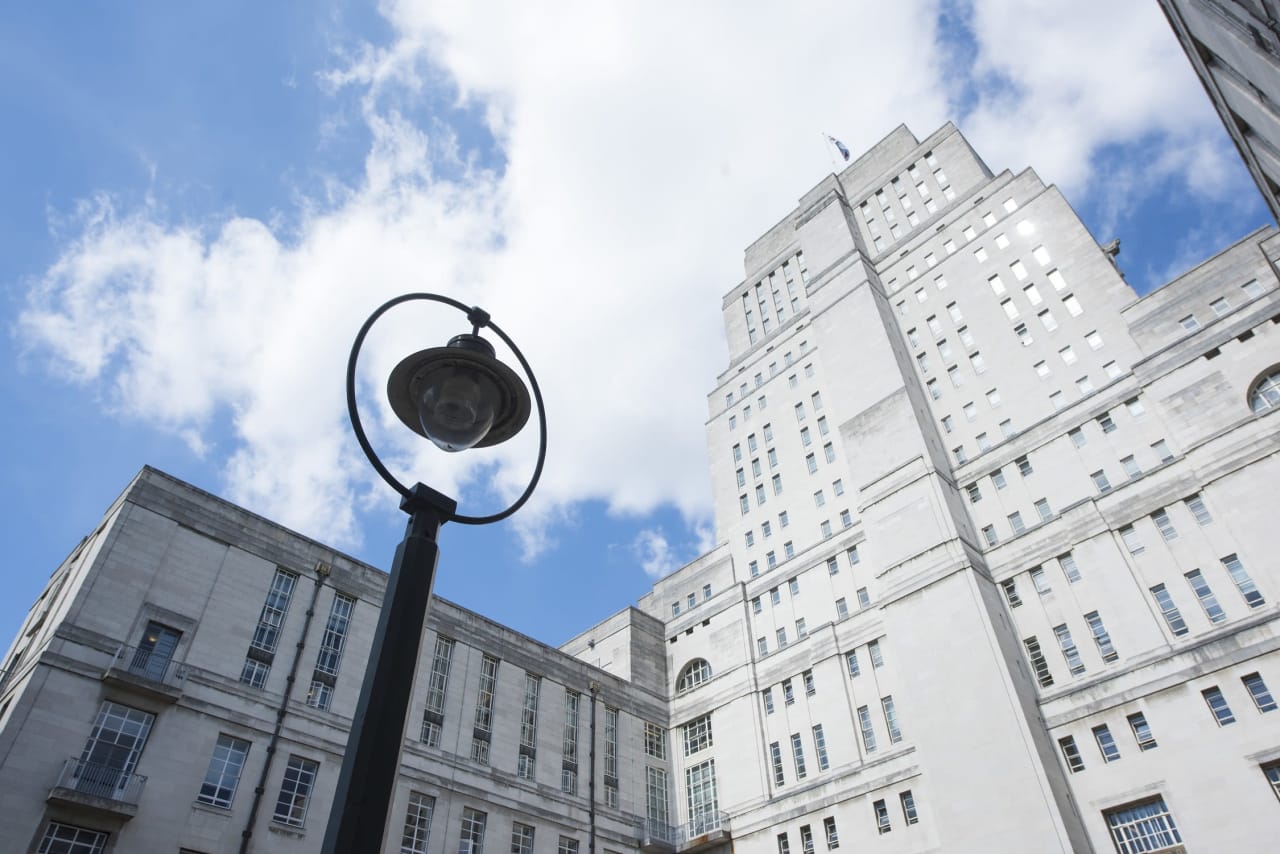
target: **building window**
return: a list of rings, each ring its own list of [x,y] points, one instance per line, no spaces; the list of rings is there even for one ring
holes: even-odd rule
[[[611,808],[617,809],[619,805],[617,750],[618,738],[619,710],[606,706],[605,711],[604,742],[604,766],[606,805]]]
[[[580,693],[566,690],[565,720],[562,744],[562,764],[561,787],[562,791],[569,794],[577,794],[577,754],[580,700]]]
[[[265,653],[275,653],[280,631],[298,576],[291,572],[278,568],[273,578],[271,587],[264,603],[250,646]]]
[[[1158,746],[1143,712],[1137,712],[1127,716],[1127,720],[1130,726],[1140,750],[1144,751],[1152,749]]]
[[[668,822],[668,779],[666,771],[649,766],[646,770],[646,815],[649,821],[660,826],[665,826]]]
[[[869,710],[869,706],[864,705],[857,708],[857,713],[859,721],[861,736],[864,748],[867,753],[873,753],[876,749],[876,742],[872,719]]]
[[[711,678],[712,672],[709,663],[704,659],[699,658],[692,661],[685,666],[681,672],[677,681],[677,694],[686,692],[700,685]]]
[[[1027,651],[1032,668],[1041,687],[1049,687],[1054,684],[1054,680],[1037,638],[1032,636],[1024,639],[1024,645]]]
[[[1168,850],[1183,842],[1162,797],[1156,797],[1104,811],[1104,816],[1119,854],[1135,854]]]
[[[874,801],[873,806],[876,822],[877,829],[879,834],[885,834],[891,832],[891,826],[889,814],[885,800],[882,799]]]
[[[790,679],[786,679],[781,683],[783,691],[785,705],[789,706],[794,704],[795,700],[793,685]]]
[[[1202,695],[1210,709],[1219,727],[1234,723],[1235,719],[1221,691],[1216,685],[1202,691]]]
[[[802,845],[802,851],[806,854],[813,854],[814,850],[814,844],[813,835],[811,830],[811,826],[806,824],[800,827],[800,833]]]
[[[1015,535],[1020,534],[1025,531],[1025,524],[1022,519],[1019,511],[1016,511],[1007,517],[1012,530]]]
[[[219,734],[198,798],[200,802],[226,809],[231,807],[251,742],[224,734]]]
[[[449,638],[438,636],[436,640],[424,712],[421,740],[430,747],[439,747],[447,685],[452,653],[455,642]]]
[[[719,813],[714,760],[708,760],[703,763],[686,769],[686,788],[688,813],[690,820],[690,834],[703,835],[719,825]]]
[[[243,666],[240,678],[241,682],[255,688],[264,688],[270,669],[270,665],[252,658],[247,658]]]
[[[708,713],[689,722],[683,726],[684,750],[684,755],[689,756],[713,745],[710,714]]]
[[[986,545],[990,547],[998,544],[998,537],[995,531],[994,526],[990,525],[982,526],[981,532],[983,535]]]
[[[839,840],[837,827],[834,817],[824,817],[824,830],[828,849],[833,850],[839,848]]]
[[[1053,516],[1048,500],[1044,498],[1034,501],[1034,506],[1041,522],[1049,521]]]
[[[1225,620],[1226,616],[1199,569],[1195,569],[1184,574],[1206,615],[1212,623],[1218,623]]]
[[[1136,555],[1142,553],[1145,549],[1133,525],[1127,525],[1120,528],[1118,531],[1124,544],[1129,553]]]
[[[1082,756],[1076,744],[1073,736],[1066,736],[1059,739],[1059,745],[1070,772],[1077,773],[1085,769],[1085,764]]]
[[[1168,514],[1165,509],[1161,509],[1150,515],[1164,541],[1171,541],[1177,539],[1178,534]]]
[[[1096,417],[1097,424],[1099,424],[1104,434],[1112,432],[1116,430],[1116,426],[1108,411]]]
[[[897,743],[901,741],[903,737],[900,729],[892,696],[882,697],[882,707],[891,743]]]
[[[775,711],[775,706],[771,687],[766,689],[762,692],[765,711],[767,715],[772,715]]]
[[[1134,456],[1130,455],[1121,459],[1120,461],[1126,473],[1126,476],[1131,480],[1140,477],[1142,473],[1140,466],[1138,465]]]
[[[1105,494],[1111,490],[1111,485],[1104,470],[1097,470],[1090,475],[1094,485],[1099,494]]]
[[[1181,636],[1187,634],[1189,630],[1165,585],[1161,583],[1151,587],[1150,591],[1160,610],[1170,630],[1174,636]]]
[[[917,810],[913,795],[910,790],[906,790],[900,793],[900,802],[904,816],[905,823],[909,825],[918,823],[919,819]]]
[[[1078,567],[1071,552],[1068,552],[1056,557],[1060,567],[1069,583],[1075,583],[1081,580],[1081,576]]]
[[[290,826],[297,827],[303,826],[309,801],[318,771],[318,763],[294,755],[290,757],[285,771],[273,816],[273,821]]]
[[[402,837],[400,854],[426,854],[431,822],[436,798],[411,790]],[[531,839],[528,851],[522,850],[519,854],[532,854]],[[533,828],[529,828],[531,837]]]
[[[463,808],[458,854],[483,854],[484,837],[487,821],[487,814],[471,808]]]
[[[824,771],[829,768],[829,761],[823,728],[821,724],[817,724],[812,727],[812,731],[819,770]]]
[[[1255,413],[1261,413],[1280,405],[1280,367],[1274,367],[1258,378],[1252,383],[1247,397],[1250,408]]]
[[[1118,748],[1111,734],[1107,725],[1103,724],[1092,728],[1092,732],[1105,762],[1109,763],[1117,760],[1121,757]]]
[[[871,605],[868,591],[866,587],[861,587],[856,590],[856,594],[860,610],[861,609],[866,609]]]
[[[1085,666],[1071,637],[1069,629],[1065,624],[1060,624],[1053,629],[1061,648],[1062,653],[1072,675],[1078,675],[1085,672]]]
[[[807,772],[804,758],[802,740],[799,733],[793,733],[790,738],[791,742],[793,757],[793,761],[797,780],[803,779],[807,776]]]
[[[1094,611],[1084,615],[1104,662],[1112,662],[1118,659],[1118,654],[1112,644],[1111,640],[1098,612]]]
[[[1020,606],[1022,602],[1021,598],[1016,588],[1016,580],[1011,578],[1001,582],[1001,586],[1005,596],[1011,608]]]
[[[867,647],[873,668],[878,669],[884,665],[884,660],[879,639],[869,642]]]
[[[773,771],[774,785],[778,787],[785,785],[785,779],[780,744],[779,742],[775,741],[769,744],[771,766]]]
[[[38,854],[104,854],[109,833],[50,820],[38,850]]]
[[[812,670],[807,670],[802,673],[802,677],[807,697],[808,696],[813,696],[816,692],[815,682]]]
[[[521,719],[521,732],[517,768],[517,777],[533,781],[536,750],[537,722],[541,677],[526,673],[525,690]]]
[[[1227,570],[1242,596],[1250,608],[1258,608],[1265,604],[1265,600],[1248,574],[1242,563],[1234,553],[1221,559],[1222,563]]]
[[[317,658],[315,669],[321,673],[333,676],[337,674],[355,600],[343,594],[335,594]]]
[[[850,678],[857,678],[860,674],[860,667],[856,650],[852,650],[845,654],[846,664]]]
[[[119,789],[129,784],[153,723],[153,714],[109,701],[103,701],[90,736],[78,761],[76,789],[87,794],[108,798],[115,798]]]
[[[1277,705],[1260,674],[1253,673],[1242,677],[1242,681],[1259,711],[1265,713],[1276,709]]]
[[[1212,518],[1203,501],[1202,497],[1198,493],[1190,496],[1184,500],[1184,503],[1193,514],[1198,524],[1202,526],[1212,523]]]
[[[790,854],[789,842],[787,834],[785,832],[777,835],[777,842],[778,854]]]

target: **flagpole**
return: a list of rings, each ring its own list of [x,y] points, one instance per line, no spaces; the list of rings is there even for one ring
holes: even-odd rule
[[[823,147],[831,163],[833,173],[839,173],[839,167],[834,157],[831,153],[831,144],[829,141],[829,135],[823,132],[819,134],[823,141]]]

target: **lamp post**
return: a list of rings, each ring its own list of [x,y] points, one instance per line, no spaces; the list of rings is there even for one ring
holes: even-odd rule
[[[410,516],[404,538],[396,550],[322,846],[322,854],[372,854],[381,851],[388,811],[398,774],[405,722],[438,555],[436,536],[444,522],[478,525],[506,519],[529,499],[541,474],[546,452],[546,421],[540,389],[527,361],[511,339],[480,309],[437,294],[412,292],[387,301],[370,315],[355,338],[347,365],[346,390],[349,417],[358,442],[378,474],[402,496],[400,507]],[[479,335],[482,329],[490,329],[513,351],[529,381],[537,408],[540,437],[538,459],[526,490],[507,510],[486,516],[458,514],[455,500],[423,484],[406,487],[390,473],[374,451],[360,422],[355,393],[356,358],[371,327],[389,309],[414,299],[442,303],[465,313],[472,332],[455,336],[446,346],[426,349],[406,357],[391,372],[387,391],[393,411],[406,426],[448,452],[495,445],[513,437],[527,422],[531,409],[529,392],[513,370],[495,358],[493,346]]]

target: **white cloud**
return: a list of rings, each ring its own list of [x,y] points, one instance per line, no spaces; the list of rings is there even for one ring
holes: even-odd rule
[[[643,570],[648,577],[655,579],[660,578],[677,568],[679,564],[663,532],[658,529],[643,529],[637,536],[631,546]]]
[[[49,357],[71,380],[108,387],[105,405],[179,434],[194,450],[222,457],[231,499],[341,546],[359,541],[353,507],[387,499],[347,433],[341,383],[349,342],[368,311],[397,292],[431,289],[485,307],[522,348],[544,386],[551,434],[546,471],[534,502],[516,518],[528,555],[549,547],[577,501],[600,498],[616,513],[643,513],[665,502],[677,507],[706,542],[709,493],[703,423],[710,381],[726,364],[718,302],[742,275],[740,252],[831,168],[820,133],[831,132],[859,153],[901,122],[926,135],[947,119],[947,69],[934,65],[934,4],[806,4],[789,10],[740,4],[504,4],[401,2],[386,6],[395,42],[361,49],[322,77],[325,88],[358,90],[371,143],[360,182],[299,203],[298,222],[287,233],[255,219],[232,218],[203,229],[176,221],[156,205],[121,213],[99,198],[80,211],[78,234],[33,289],[21,325],[32,352]],[[1201,137],[1176,133],[1169,111],[1191,116],[1197,129],[1209,120],[1183,61],[1153,16],[1110,4],[1103,15],[978,3],[979,68],[1019,82],[1011,101],[988,93],[964,127],[995,169],[1032,164],[1070,186],[1087,187],[1090,153],[1103,143],[1130,140],[1152,125],[1169,133],[1173,153],[1192,150]],[[461,496],[465,512],[481,512],[522,490],[537,442],[532,431],[497,449],[446,458],[399,427],[380,400],[382,380],[399,356],[461,330],[461,317],[414,306],[391,313],[371,334],[361,366],[366,426],[397,472]],[[419,121],[424,94],[443,86],[484,117],[506,159],[501,172],[485,171],[453,128]],[[671,554],[660,534],[649,531],[647,563],[657,566]],[[208,436],[212,425],[229,416],[233,436]],[[495,473],[500,497],[486,495],[480,474]],[[316,130],[337,135],[359,130],[331,122]]]

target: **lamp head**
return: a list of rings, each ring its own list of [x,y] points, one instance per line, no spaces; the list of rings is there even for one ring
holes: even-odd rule
[[[515,372],[496,358],[493,346],[476,334],[462,334],[451,339],[447,346],[422,350],[402,360],[392,371],[388,381],[387,392],[393,411],[404,424],[445,451],[456,452],[470,448],[496,445],[514,436],[526,424],[531,408],[530,396],[523,382]]]

